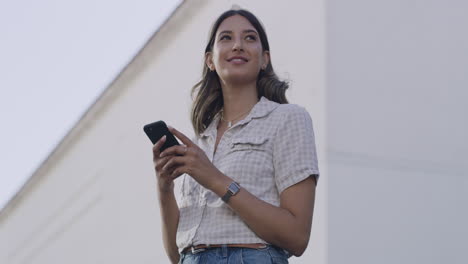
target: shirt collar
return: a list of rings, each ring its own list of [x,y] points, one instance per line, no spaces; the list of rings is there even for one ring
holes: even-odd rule
[[[258,102],[254,106],[250,112],[245,118],[234,125],[233,127],[236,126],[245,124],[256,118],[261,118],[266,116],[278,107],[279,103],[273,102],[262,96]],[[212,136],[216,137],[217,127],[220,119],[220,115],[218,113],[210,124],[200,136],[203,137],[208,136],[208,137]]]

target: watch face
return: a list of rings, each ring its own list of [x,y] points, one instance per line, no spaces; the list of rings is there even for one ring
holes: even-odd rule
[[[238,191],[239,193],[240,188],[239,184],[235,182],[231,183],[228,189],[229,189],[229,190],[233,195],[237,193]]]

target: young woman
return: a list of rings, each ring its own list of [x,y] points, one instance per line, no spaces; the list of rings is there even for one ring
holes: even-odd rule
[[[221,15],[214,24],[205,52],[205,62],[202,80],[194,86],[193,93],[195,97],[191,115],[196,137],[194,142],[173,127],[169,129],[184,145],[170,147],[160,154],[159,150],[166,138],[163,138],[154,145],[153,152],[159,192],[165,250],[173,263],[287,263],[290,255],[300,256],[306,249],[310,236],[318,171],[312,121],[305,109],[296,105],[287,104],[285,91],[289,86],[276,77],[271,62],[269,45],[265,31],[256,17],[246,10],[229,10]],[[183,174],[181,204],[176,204],[173,180]]]

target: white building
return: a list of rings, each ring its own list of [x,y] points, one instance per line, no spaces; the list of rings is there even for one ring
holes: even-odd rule
[[[369,0],[341,1],[337,0],[289,1],[190,1],[183,2],[61,142],[20,191],[0,213],[0,263],[16,264],[23,263],[168,263],[163,249],[150,141],[142,131],[143,124],[162,119],[188,134],[193,134],[189,120],[190,88],[199,80],[209,28],[219,14],[235,4],[252,11],[265,25],[269,37],[273,65],[280,76],[291,80],[291,88],[287,95],[290,101],[306,107],[313,117],[321,172],[317,193],[311,240],[303,258],[290,258],[290,263],[381,263],[467,263],[468,182],[466,161],[468,126],[466,121],[468,90],[468,35],[464,33],[468,24],[468,2],[452,0],[447,1]]]

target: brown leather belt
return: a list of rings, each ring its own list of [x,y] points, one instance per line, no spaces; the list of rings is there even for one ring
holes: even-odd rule
[[[203,251],[206,249],[216,248],[220,248],[223,247],[223,244],[199,244],[201,245],[190,246],[183,249],[182,252],[183,253],[191,252],[193,254]],[[254,243],[252,244],[225,244],[226,247],[245,248],[257,249],[266,248],[267,246],[266,244],[262,243]]]

